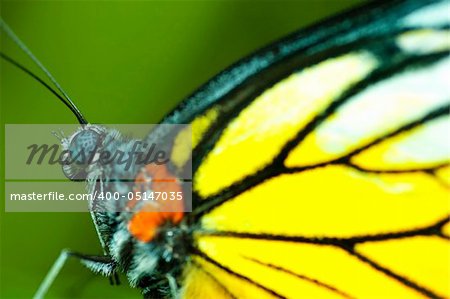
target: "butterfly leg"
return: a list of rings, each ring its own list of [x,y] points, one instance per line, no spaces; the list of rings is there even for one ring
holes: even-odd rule
[[[45,295],[52,284],[65,264],[68,258],[71,257],[77,258],[82,264],[95,273],[110,277],[110,282],[115,282],[111,278],[114,277],[117,284],[118,284],[118,278],[116,272],[115,262],[111,260],[108,256],[96,256],[86,255],[74,252],[64,249],[56,260],[39,287],[33,298],[36,299],[41,299]]]
[[[171,298],[179,298],[178,293],[179,295],[179,288],[175,278],[170,274],[166,274],[166,278],[168,281],[169,286],[170,288]]]

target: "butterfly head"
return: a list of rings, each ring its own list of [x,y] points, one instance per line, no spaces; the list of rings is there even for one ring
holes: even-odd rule
[[[93,163],[98,157],[100,150],[104,147],[105,137],[107,135],[107,131],[104,127],[97,125],[92,125],[88,124],[81,127],[69,137],[61,139],[63,149],[65,156],[63,168],[63,173],[71,180],[85,180],[92,167]]]

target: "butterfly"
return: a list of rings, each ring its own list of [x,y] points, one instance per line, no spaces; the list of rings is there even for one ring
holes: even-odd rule
[[[158,170],[146,165],[136,173],[135,186],[149,190],[159,188],[144,179],[162,171],[171,178],[184,171],[187,165],[192,165],[192,212],[150,213],[143,208],[132,213],[91,213],[106,255],[94,256],[64,251],[53,269],[59,269],[67,257],[74,256],[94,272],[115,278],[117,272],[124,272],[131,286],[140,288],[146,298],[176,297],[191,298],[449,298],[449,192],[450,175],[448,134],[449,130],[449,103],[448,80],[450,73],[449,1],[397,1],[388,3],[373,2],[293,34],[240,61],[205,84],[162,120],[162,124],[190,124],[192,134],[179,130],[170,148],[171,162],[170,167]],[[95,141],[110,133],[100,126],[87,124],[79,111],[73,111],[84,126],[67,140],[68,147],[77,138],[89,136]],[[180,146],[186,137],[192,142],[192,160]],[[43,295],[54,277],[49,275],[36,297]],[[90,186],[93,192],[108,187],[91,180]],[[146,140],[159,139],[164,132],[152,132]],[[79,174],[66,169],[68,176],[77,179]]]

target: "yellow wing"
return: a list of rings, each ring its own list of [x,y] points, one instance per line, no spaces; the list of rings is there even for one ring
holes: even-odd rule
[[[431,31],[413,30],[397,35],[394,41],[400,52],[412,54],[386,64],[383,56],[367,48],[355,50],[332,57],[287,76],[255,98],[228,123],[196,169],[194,176],[194,189],[200,203],[190,216],[199,221],[194,238],[194,252],[184,273],[182,295],[187,298],[448,298],[450,294],[449,216],[450,144],[448,137],[450,129],[448,80],[450,76],[449,31],[436,29]],[[198,145],[204,133],[216,124],[219,107],[212,107],[193,121],[194,145]]]

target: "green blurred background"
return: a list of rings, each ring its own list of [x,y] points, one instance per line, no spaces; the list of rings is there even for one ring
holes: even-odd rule
[[[1,1],[1,15],[64,87],[91,123],[156,123],[186,96],[215,74],[232,63],[259,48],[297,29],[352,6],[359,1],[330,1],[140,1],[73,1]],[[4,144],[2,144],[1,165],[2,184],[0,298],[30,298],[63,247],[85,253],[100,254],[101,250],[90,217],[87,213],[4,213]],[[44,88],[22,72],[1,60],[1,123],[43,124],[48,123],[75,123],[75,117]],[[48,294],[48,298],[140,298],[139,291],[129,288],[124,278],[120,287],[110,286],[106,278],[95,276],[75,261],[69,261]],[[25,55],[1,31],[1,47],[3,51],[42,75]],[[0,142],[4,142],[4,126],[2,125]]]

